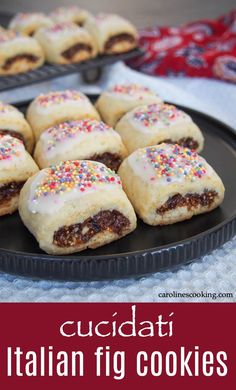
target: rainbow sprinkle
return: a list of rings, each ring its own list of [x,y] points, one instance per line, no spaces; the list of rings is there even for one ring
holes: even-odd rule
[[[143,85],[133,84],[127,84],[123,85],[119,84],[121,85],[116,85],[109,89],[109,92],[111,92],[125,94],[132,96],[135,96],[140,95],[140,97],[142,97],[142,93],[154,95],[154,93],[147,87],[141,86]]]
[[[161,122],[168,127],[171,123],[182,115],[183,115],[183,112],[179,110],[173,105],[165,104],[166,103],[161,103],[159,104],[151,104],[140,108],[135,111],[133,117],[136,120],[142,122],[142,124],[146,127],[151,127],[155,125],[159,122]]]
[[[76,190],[83,192],[88,189],[91,189],[94,185],[100,183],[122,185],[119,176],[115,174],[112,170],[101,164],[90,161],[67,161],[59,164],[60,165],[52,166],[47,169],[47,177],[40,183],[36,187],[34,196],[34,200],[51,195],[61,195],[66,192]]]
[[[41,95],[36,98],[36,103],[44,107],[47,107],[55,104],[59,104],[63,102],[71,100],[76,101],[86,100],[85,99],[85,95],[84,95],[79,92],[75,90],[67,90],[63,91],[59,91],[51,92],[46,95]]]
[[[55,148],[56,144],[72,138],[75,138],[78,134],[82,133],[101,132],[108,131],[112,129],[103,122],[100,122],[96,120],[88,119],[83,120],[66,121],[59,124],[49,129],[43,133],[45,137],[47,147],[47,151],[49,151],[54,148]]]
[[[8,135],[0,135],[0,161],[9,160],[13,158],[14,157],[18,157],[20,156],[20,152],[21,146],[23,149],[23,145],[22,141],[19,140]]]
[[[206,173],[206,169],[203,162],[202,158],[196,153],[187,148],[184,148],[178,145],[168,145],[162,144],[160,145],[146,148],[144,158],[148,158],[147,159],[155,169],[158,178],[166,178],[167,182],[171,182],[173,177],[181,178],[183,177],[188,180],[193,181],[197,179],[201,179]],[[152,180],[156,180],[153,177]]]

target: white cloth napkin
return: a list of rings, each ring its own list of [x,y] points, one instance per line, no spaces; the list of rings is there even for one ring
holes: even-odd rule
[[[70,282],[38,281],[0,273],[0,301],[20,302],[25,301],[41,302],[48,301],[97,302],[101,301],[128,302],[134,301],[138,302],[197,301],[210,302],[223,301],[228,302],[236,301],[236,239],[233,239],[220,248],[187,266],[183,266],[178,271],[157,273],[140,279],[136,279],[102,282]],[[190,107],[209,114],[231,126],[236,130],[236,85],[220,81],[196,78],[156,78],[141,74],[128,68],[122,62],[117,64],[107,67],[99,83],[92,85],[84,84],[79,75],[68,76],[48,82],[0,93],[0,100],[8,102],[15,102],[30,99],[43,92],[68,88],[75,88],[90,94],[95,94],[115,83],[134,82],[146,85],[157,91],[164,100]],[[187,294],[191,292],[193,296],[178,297],[177,293]],[[166,292],[170,296],[165,296]]]

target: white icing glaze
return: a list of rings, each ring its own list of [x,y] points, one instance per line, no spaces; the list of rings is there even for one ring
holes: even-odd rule
[[[13,166],[14,165],[19,164],[25,159],[26,155],[25,149],[23,143],[19,140],[10,136],[11,135],[3,135],[5,136],[0,136],[0,165],[1,169],[6,169]]]
[[[173,106],[166,104],[154,104],[145,106],[138,108],[131,112],[127,114],[126,119],[129,123],[139,131],[143,133],[153,133],[157,132],[161,129],[169,128],[170,126],[191,123],[192,121],[191,117],[182,111]]]
[[[157,94],[145,87],[140,86],[135,84],[128,84],[124,85],[118,85],[111,88],[107,91],[105,92],[108,96],[112,96],[113,98],[129,100],[139,100],[141,101],[146,98],[150,98],[153,97],[157,99],[159,98]]]
[[[100,190],[105,191],[110,190],[114,190],[114,188],[121,188],[120,178],[102,164],[89,161],[69,161],[50,168],[44,169],[38,173],[32,182],[30,188],[28,200],[28,208],[30,212],[34,213],[49,214],[53,214],[61,209],[67,202],[71,202],[85,196],[92,192]],[[71,173],[74,175],[72,181],[68,178],[71,177]],[[73,165],[77,163],[77,168]],[[68,168],[71,172],[67,171]]]
[[[67,122],[60,124],[54,128],[51,128],[42,133],[40,139],[43,144],[43,151],[49,159],[61,154],[68,152],[66,151],[74,150],[82,144],[82,145],[93,143],[100,144],[106,142],[107,135],[109,135],[120,140],[119,135],[111,128],[105,125],[101,131],[95,126],[91,132],[87,132],[85,127],[83,131],[83,121],[73,121],[71,122]],[[67,126],[67,123],[69,123],[68,127],[74,127],[76,130],[76,125],[81,128],[77,131],[72,134],[66,130]],[[89,122],[99,126],[99,121],[92,120]]]
[[[176,145],[161,144],[155,147],[140,149],[131,154],[128,158],[128,163],[135,175],[139,176],[144,182],[150,183],[155,186],[172,184],[175,183],[181,183],[187,181],[191,181],[200,180],[202,176],[210,176],[214,171],[206,162],[204,158],[195,154],[194,160],[186,160],[184,156],[180,155],[174,155],[176,161],[173,161],[173,151]],[[155,169],[155,162],[151,162],[150,158],[147,157],[147,150],[156,150],[165,155],[167,155],[167,159],[171,158],[170,165],[168,163],[160,166],[158,160]],[[195,170],[203,170],[204,172],[201,177],[195,176],[194,174]],[[163,174],[160,171],[166,167],[172,166],[168,172],[169,175]],[[176,147],[180,150],[188,150],[178,146]]]
[[[24,118],[24,115],[13,106],[0,102],[0,126],[1,124],[1,119],[7,119],[12,117],[16,119],[20,119]]]
[[[42,13],[38,12],[39,13],[35,12],[36,13],[20,13],[15,16],[12,20],[9,27],[14,28],[17,26],[27,27],[27,26],[31,24],[35,24],[40,25],[38,24],[47,25],[51,22],[52,23],[48,17]]]
[[[84,111],[92,109],[91,108],[91,104],[87,97],[84,95],[76,91],[76,95],[78,96],[78,100],[72,96],[67,96],[64,100],[64,97],[60,98],[60,95],[67,94],[68,91],[63,91],[65,92],[60,92],[50,93],[47,95],[42,95],[34,101],[34,107],[38,114],[43,115],[48,115],[54,112],[56,107],[59,111],[62,107],[64,111],[65,110],[69,110],[70,111],[71,109],[75,110],[81,107],[82,106],[84,110]],[[40,99],[41,98],[43,98],[47,99],[48,96],[48,102],[44,103],[46,104],[41,104]],[[54,100],[53,96],[57,96]]]

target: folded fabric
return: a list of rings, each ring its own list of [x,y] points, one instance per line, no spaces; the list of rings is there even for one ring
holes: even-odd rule
[[[218,78],[236,83],[236,9],[216,20],[205,20],[193,22],[179,27],[154,27],[141,30],[139,41],[141,47],[146,51],[144,55],[129,62],[130,66],[138,70],[151,75],[203,77]]]

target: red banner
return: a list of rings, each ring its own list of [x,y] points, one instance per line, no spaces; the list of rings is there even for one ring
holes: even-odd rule
[[[0,388],[6,390],[21,388],[25,390],[41,388],[65,389],[68,385],[70,390],[77,389],[90,389],[94,384],[99,389],[113,389],[121,385],[123,389],[130,389],[134,384],[137,388],[147,385],[149,389],[170,389],[174,385],[178,389],[235,389],[236,378],[235,329],[235,304],[73,304],[53,304],[1,304],[0,347]]]

